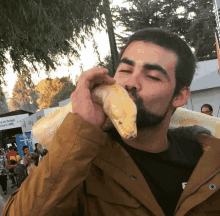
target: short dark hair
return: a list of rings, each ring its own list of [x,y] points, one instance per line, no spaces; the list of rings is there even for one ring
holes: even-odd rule
[[[16,165],[17,163],[18,162],[14,160],[10,160],[9,163],[11,165]]]
[[[121,55],[122,56],[125,50],[130,43],[134,41],[143,41],[152,43],[174,52],[177,56],[177,62],[175,70],[176,85],[175,87],[174,96],[178,95],[180,91],[183,87],[190,87],[196,68],[196,58],[192,51],[185,41],[182,39],[176,34],[157,28],[146,28],[136,32],[132,35],[129,38],[126,45],[123,49]]]
[[[30,148],[26,145],[22,147],[23,152],[26,148]]]
[[[10,145],[9,150],[13,150],[13,147],[11,146]]]
[[[202,111],[203,106],[204,107],[208,107],[209,109],[209,111],[213,112],[213,107],[209,104],[203,104],[201,108],[201,113]]]

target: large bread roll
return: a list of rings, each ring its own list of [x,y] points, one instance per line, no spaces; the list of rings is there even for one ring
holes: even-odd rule
[[[135,104],[125,89],[118,85],[114,84],[115,85],[100,85],[93,90],[92,95],[92,99],[97,102],[103,105],[103,109],[106,114],[110,119],[118,131],[122,138],[127,139],[134,139],[137,135],[137,130],[136,123],[137,109]],[[65,106],[60,108],[45,116],[36,122],[33,127],[32,130],[34,136],[38,141],[43,146],[49,150],[50,144],[57,130],[68,113],[72,111],[72,106],[71,102]]]

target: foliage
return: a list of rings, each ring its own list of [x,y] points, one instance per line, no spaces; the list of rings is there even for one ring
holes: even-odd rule
[[[59,102],[66,99],[70,98],[71,93],[75,90],[76,86],[74,85],[73,84],[71,80],[70,81],[70,76],[66,77],[64,77],[59,80],[63,83],[64,83],[63,88],[53,97],[52,102],[50,106],[51,107],[55,107],[59,106]]]
[[[4,78],[6,70],[5,66],[12,58],[13,69],[22,75],[24,69],[29,74],[36,72],[38,63],[42,63],[48,72],[52,69],[56,69],[56,66],[59,65],[58,56],[63,55],[68,57],[70,63],[73,64],[71,60],[71,56],[79,57],[79,52],[81,44],[84,44],[85,37],[88,36],[92,37],[92,27],[96,27],[103,24],[103,6],[101,0],[76,0],[72,1],[66,0],[52,0],[48,1],[34,0],[19,0],[17,1],[12,0],[0,1],[0,18],[1,22],[0,29],[0,37],[1,41],[0,46],[0,76],[1,82],[5,83]],[[9,53],[10,58],[6,55]]]
[[[9,101],[9,106],[11,111],[14,110],[18,110],[20,109],[28,111],[35,113],[38,107],[37,103],[36,103],[38,96],[37,92],[34,90],[34,86],[32,82],[29,86],[26,85],[25,80],[26,78],[24,74],[23,76],[19,74],[17,76],[17,80],[13,89],[12,97]],[[31,77],[28,78],[31,80]]]
[[[35,89],[38,91],[39,95],[39,97],[37,101],[40,110],[43,109],[59,106],[59,102],[66,99],[70,98],[71,93],[75,90],[76,87],[75,86],[70,79],[70,76],[66,77],[58,78],[53,79],[49,78],[42,80],[37,84]]]
[[[107,54],[102,62],[99,58],[99,60],[96,64],[95,67],[101,67],[105,68],[109,70],[109,74],[113,74],[113,66],[112,59],[110,54],[108,54],[108,56]]]
[[[130,8],[121,7],[123,8],[117,8],[117,12],[120,14],[117,19],[122,25],[126,27],[125,34],[139,30],[148,27],[155,27],[164,29],[178,34],[182,37],[195,49],[195,53],[198,60],[202,60],[216,58],[215,43],[214,32],[216,31],[216,27],[215,16],[213,12],[213,7],[212,0],[197,0],[193,1],[189,0],[143,0],[135,1],[137,0],[127,0],[128,3],[130,3]],[[127,41],[127,37],[119,38],[119,39],[123,44]]]
[[[35,88],[38,92],[39,93],[39,97],[37,100],[38,106],[39,104],[39,109],[45,109],[51,107],[53,97],[58,93],[60,92],[64,85],[64,83],[58,78],[53,79],[49,78],[48,78],[41,80],[36,86]]]
[[[9,111],[6,99],[5,93],[3,91],[1,85],[0,88],[0,114],[3,114],[9,112]]]

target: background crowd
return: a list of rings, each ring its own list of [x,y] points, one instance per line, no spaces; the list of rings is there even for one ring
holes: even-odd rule
[[[7,180],[11,179],[12,183],[12,184],[11,188],[16,187],[20,187],[22,183],[30,173],[34,171],[34,170],[42,159],[47,153],[48,151],[41,146],[40,144],[36,143],[34,152],[31,153],[28,146],[23,146],[23,148],[22,148],[24,156],[22,158],[19,154],[16,146],[10,146],[9,149],[0,149],[0,184],[3,192],[3,196],[7,194]]]

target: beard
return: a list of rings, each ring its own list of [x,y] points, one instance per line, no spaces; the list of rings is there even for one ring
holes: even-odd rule
[[[162,123],[166,116],[169,110],[171,104],[174,97],[174,94],[168,105],[166,111],[162,114],[161,115],[155,114],[147,110],[144,106],[142,98],[138,96],[135,89],[131,90],[133,91],[130,91],[133,97],[135,97],[137,102],[136,104],[137,108],[137,118],[136,120],[137,130],[140,130],[139,131],[148,129],[157,128]],[[121,138],[118,132],[115,127],[113,127],[108,129],[104,132],[107,132],[112,138],[116,140],[120,140]]]
[[[165,112],[161,115],[155,114],[149,111],[145,108],[144,107],[142,98],[137,95],[135,90],[132,90],[131,93],[136,99],[137,103],[136,105],[137,107],[137,119],[136,121],[137,129],[140,130],[154,127],[158,127],[162,122],[165,118],[169,109],[171,101],[170,102]]]

